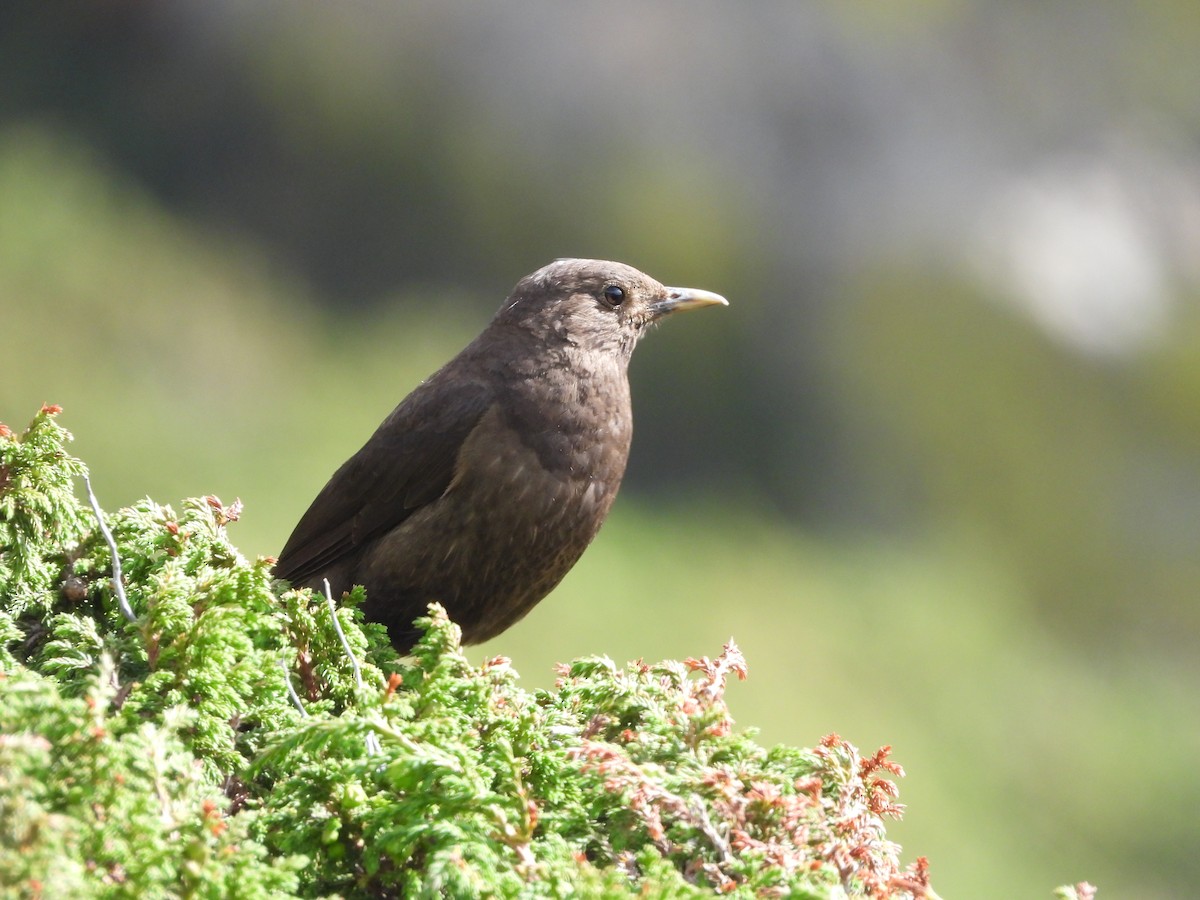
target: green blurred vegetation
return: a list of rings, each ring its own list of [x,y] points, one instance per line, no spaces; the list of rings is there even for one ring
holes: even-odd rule
[[[248,548],[265,554],[278,543],[282,519],[299,515],[306,501],[292,495],[297,474],[310,484],[326,476],[327,459],[349,451],[357,436],[370,431],[406,390],[464,343],[473,325],[455,319],[452,303],[437,316],[410,305],[352,321],[319,311],[303,288],[274,271],[265,258],[228,239],[196,231],[157,207],[148,197],[63,136],[33,128],[13,128],[0,136],[0,188],[8,200],[0,208],[0,300],[3,304],[6,371],[0,394],[4,420],[15,421],[32,396],[72,408],[81,453],[105,462],[97,466],[106,503],[127,504],[141,496],[239,494],[280,511],[281,519],[248,529]]]
[[[1200,836],[1190,805],[1200,720],[1195,643],[1195,522],[1174,518],[1169,483],[1144,496],[1129,487],[1146,454],[1194,473],[1198,423],[1196,331],[1182,327],[1155,353],[1126,368],[1079,362],[962,284],[895,268],[848,288],[821,362],[831,394],[842,398],[844,461],[880,506],[861,515],[878,523],[909,502],[925,514],[900,528],[814,534],[756,504],[736,481],[705,496],[654,502],[628,493],[594,547],[558,590],[518,627],[470,655],[507,654],[532,686],[551,684],[553,662],[599,652],[618,659],[683,657],[735,636],[750,662],[751,680],[731,690],[740,725],[760,726],[765,740],[797,743],[834,729],[861,746],[891,743],[909,772],[904,794],[914,811],[893,833],[934,860],[934,882],[943,896],[1044,896],[1046,885],[1087,878],[1113,896],[1167,897],[1200,875],[1191,847]],[[59,403],[105,506],[212,493],[247,503],[233,539],[246,553],[271,554],[321,484],[411,386],[457,349],[483,322],[473,298],[432,290],[373,312],[331,314],[252,242],[184,222],[62,131],[24,125],[0,133],[0,318],[5,377],[0,384],[0,420],[18,427],[39,402]],[[719,381],[700,352],[690,358],[677,347],[680,384]],[[672,327],[640,351],[650,357],[689,337]],[[730,316],[753,315],[753,300],[733,293]],[[639,397],[665,389],[642,368]],[[683,422],[679,442],[703,440]]]
[[[1107,657],[1117,642],[1132,659],[1150,654],[1187,662],[1200,620],[1200,608],[1193,602],[1200,579],[1200,533],[1191,517],[1200,487],[1195,381],[1200,369],[1195,349],[1200,333],[1200,318],[1183,316],[1171,335],[1152,351],[1122,364],[1069,354],[1028,322],[1016,318],[994,297],[930,266],[922,271],[896,267],[867,278],[852,295],[831,360],[852,416],[896,442],[889,453],[881,453],[868,441],[859,441],[863,472],[874,473],[876,496],[909,489],[937,529],[976,529],[1019,576],[1045,625]]]

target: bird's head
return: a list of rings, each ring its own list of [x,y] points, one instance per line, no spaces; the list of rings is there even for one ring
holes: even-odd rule
[[[722,296],[703,290],[665,286],[631,266],[616,262],[585,259],[559,259],[527,276],[518,283],[493,322],[531,332],[536,339],[550,345],[567,344],[602,353],[609,352],[628,358],[638,340],[650,325],[673,313],[713,305],[729,305]]]

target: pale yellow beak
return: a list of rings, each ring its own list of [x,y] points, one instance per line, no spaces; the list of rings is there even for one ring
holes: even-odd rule
[[[655,319],[677,312],[690,310],[713,305],[728,305],[728,301],[721,295],[701,289],[674,287],[666,287],[667,297],[650,305],[650,311]]]

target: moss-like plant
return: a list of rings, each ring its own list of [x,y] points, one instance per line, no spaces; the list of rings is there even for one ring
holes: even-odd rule
[[[7,897],[613,897],[932,897],[926,861],[903,865],[884,823],[900,814],[888,747],[866,757],[834,734],[809,749],[760,746],[751,732],[735,730],[722,696],[728,676],[745,677],[745,662],[732,642],[716,657],[620,666],[603,657],[563,665],[553,691],[525,691],[503,657],[474,666],[462,653],[458,630],[435,605],[410,658],[397,658],[381,628],[360,622],[361,590],[334,602],[272,581],[270,559],[247,560],[228,542],[227,527],[241,511],[212,498],[185,501],[177,511],[148,500],[108,515],[81,505],[74,492],[85,467],[64,450],[68,436],[47,406],[19,436],[0,425],[0,895]],[[120,564],[124,611],[113,580],[115,558]]]

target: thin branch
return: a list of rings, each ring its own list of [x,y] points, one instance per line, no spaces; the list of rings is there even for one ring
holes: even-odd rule
[[[136,617],[129,603],[124,590],[122,572],[116,542],[104,519],[102,512],[92,488],[88,474],[84,472],[82,476],[86,487],[90,504],[97,521],[100,530],[105,539],[110,551],[113,573],[112,581],[121,612],[127,620],[132,623],[136,622]]]
[[[331,587],[328,578],[324,580],[324,592],[330,612],[333,625],[345,652],[351,663],[358,688],[362,690],[364,686],[360,668],[347,639],[341,627],[336,606],[332,597]],[[378,737],[373,731],[366,735],[366,743],[368,752],[372,754],[382,753],[382,749]]]
[[[362,690],[364,686],[359,665],[350,647],[347,639],[341,627],[337,614],[337,609],[331,594],[331,587],[327,577],[324,581],[324,592],[329,607],[333,625],[345,652],[351,663],[358,688]]]
[[[280,658],[279,663],[285,674],[285,685],[290,698],[293,703],[299,711],[301,715],[307,717],[307,713],[300,698],[294,688],[291,682],[290,671],[285,659]]]

